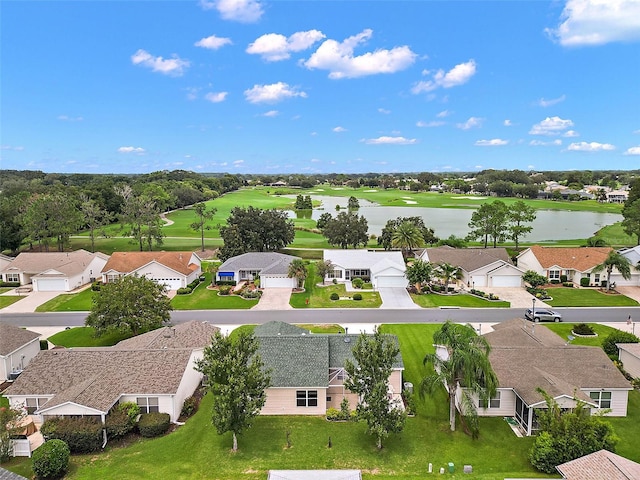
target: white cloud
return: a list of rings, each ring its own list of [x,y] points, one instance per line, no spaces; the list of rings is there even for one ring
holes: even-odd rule
[[[228,94],[228,92],[210,92],[205,95],[205,99],[213,103],[218,103],[223,102]]]
[[[279,115],[279,112],[276,110],[271,110],[266,112],[261,116],[268,117],[275,117]]]
[[[442,121],[432,121],[426,122],[422,121],[418,121],[416,124],[417,127],[428,127],[426,128],[438,127],[446,124],[446,122]]]
[[[532,140],[529,144],[529,145],[534,146],[558,146],[562,145],[562,140],[558,139],[554,139],[556,140],[545,142],[546,141],[536,140]]]
[[[435,116],[438,118],[445,118],[453,114],[453,112],[448,110],[445,110],[440,112]]]
[[[568,119],[563,119],[557,116],[552,117],[548,117],[539,123],[534,125],[529,132],[529,134],[534,135],[557,135],[561,133],[569,127],[573,126],[573,122]]]
[[[564,46],[590,46],[622,41],[634,41],[640,39],[640,2],[636,0],[568,0],[562,13],[558,27],[554,29],[545,29],[550,37]]]
[[[378,108],[378,112],[384,114],[390,114],[391,112],[391,110],[389,110],[382,108]]]
[[[417,94],[432,91],[438,88],[449,88],[467,83],[476,72],[476,62],[472,59],[467,62],[459,64],[446,73],[441,69],[436,72],[431,80],[418,82],[412,87],[412,93]]]
[[[586,151],[590,152],[597,151],[607,151],[614,150],[616,146],[609,144],[604,144],[596,142],[580,142],[578,143],[573,143],[568,146],[568,151]]]
[[[481,127],[484,120],[483,118],[477,117],[471,117],[465,122],[456,124],[457,127],[463,130],[468,130],[472,128],[477,128]]]
[[[256,0],[201,0],[200,5],[205,10],[215,9],[219,12],[222,19],[226,20],[237,21],[243,23],[253,23],[258,21],[264,13],[262,3]]]
[[[339,133],[346,132],[347,130],[347,129],[341,126],[337,126],[332,129],[333,132]]]
[[[244,162],[244,160],[240,159],[238,160],[233,161],[233,165],[236,166],[241,166]]]
[[[578,137],[579,135],[576,131],[572,130],[567,130],[562,136],[567,138]]]
[[[353,78],[384,73],[394,73],[405,69],[414,63],[417,56],[408,46],[395,47],[391,49],[380,49],[358,56],[354,56],[355,47],[371,38],[373,31],[370,29],[366,29],[359,34],[349,37],[340,43],[335,40],[325,40],[303,65],[309,69],[315,69],[328,70],[330,79]]]
[[[513,124],[511,120],[509,119],[505,119],[503,123],[504,126],[508,127],[513,126]]]
[[[15,151],[23,151],[25,147],[21,146],[2,145],[0,146],[0,150]]]
[[[321,31],[315,30],[310,30],[295,33],[288,38],[283,35],[272,33],[263,35],[257,39],[247,47],[246,52],[250,54],[257,54],[267,61],[278,61],[290,58],[292,52],[297,52],[305,50],[309,48],[315,43],[326,37]]]
[[[297,97],[306,98],[307,96],[306,92],[300,91],[295,87],[291,87],[287,84],[282,82],[268,85],[255,85],[250,89],[245,90],[244,94],[247,100],[251,103],[275,103],[283,100],[287,98],[292,98]]]
[[[172,58],[165,59],[160,56],[155,57],[143,49],[139,49],[135,54],[131,56],[131,60],[134,65],[141,65],[152,69],[152,71],[174,76],[181,76],[184,72],[184,70],[190,66],[190,62],[186,60],[181,59],[176,55],[172,56]]]
[[[232,43],[231,39],[223,37],[218,37],[215,35],[211,35],[211,36],[203,38],[195,43],[194,45],[200,47],[213,50],[216,50],[226,45],[231,45]]]
[[[139,155],[143,155],[145,153],[145,149],[141,147],[125,146],[121,147],[120,147],[116,150],[120,153],[128,154],[130,153],[134,153]]]
[[[495,138],[497,139],[484,140],[480,140],[476,141],[474,145],[477,146],[503,146],[508,144],[509,143],[507,140],[499,139]]]
[[[535,103],[539,106],[543,107],[547,107],[555,105],[562,102],[566,99],[566,94],[565,96],[564,94],[559,97],[554,99],[547,99],[541,98]]]
[[[378,145],[382,144],[403,145],[408,145],[417,143],[417,139],[408,139],[404,137],[400,136],[396,137],[384,136],[377,137],[379,138],[363,139],[364,143],[369,144]]]
[[[198,94],[200,89],[196,87],[188,87],[185,89],[187,92],[187,99],[192,101],[197,99],[198,98]]]
[[[83,121],[85,119],[81,116],[72,117],[65,115],[59,115],[57,118],[57,119],[62,121],[77,122]]]
[[[631,147],[624,152],[624,155],[640,155],[640,146],[633,146],[635,147]]]
[[[310,161],[313,163],[317,163],[321,162],[321,160],[316,158],[312,158]]]

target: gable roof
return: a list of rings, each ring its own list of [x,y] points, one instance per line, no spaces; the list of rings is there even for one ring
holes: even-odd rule
[[[50,270],[54,270],[64,275],[70,276],[82,273],[95,257],[107,260],[109,257],[101,252],[91,253],[82,249],[71,252],[22,252],[9,264],[1,271],[6,272],[23,272],[33,275]]]
[[[358,249],[346,250],[323,250],[323,258],[330,261],[335,265],[348,269],[369,269],[372,273],[380,271],[391,266],[402,271],[406,270],[404,259],[401,252],[397,251],[373,251]]]
[[[227,259],[218,269],[218,271],[238,271],[242,269],[251,269],[260,270],[262,274],[288,274],[288,269],[290,264],[293,260],[300,259],[300,257],[274,252],[249,252]]]
[[[629,261],[632,266],[640,265],[640,245],[630,248],[623,249],[619,251],[621,255],[625,256]]]
[[[640,478],[640,464],[621,456],[603,449],[557,466],[558,471],[566,480],[631,480]]]
[[[621,350],[625,351],[634,356],[640,359],[640,343],[617,343],[616,346]]]
[[[463,268],[465,271],[470,272],[491,264],[497,262],[513,265],[509,255],[506,249],[501,247],[484,249],[482,248],[470,248],[458,249],[447,246],[426,248],[423,255],[424,259],[430,263],[441,264],[446,263]]]
[[[155,252],[114,252],[111,256],[102,270],[103,273],[110,271],[115,271],[121,273],[131,273],[152,262],[156,262],[184,275],[189,275],[199,267],[191,262],[192,255],[198,256],[194,252],[184,251],[175,251],[167,252],[163,251]]]
[[[529,249],[535,256],[544,270],[554,266],[560,267],[564,269],[573,270],[583,272],[587,271],[604,262],[612,248],[608,247],[546,247],[535,245]]]
[[[198,349],[203,348],[211,343],[211,339],[214,333],[220,329],[206,322],[193,320],[188,322],[178,324],[172,327],[162,327],[143,334],[132,337],[119,342],[112,348],[121,350],[181,348]]]
[[[40,337],[40,334],[28,330],[4,323],[0,323],[0,356],[7,356],[24,345],[27,344]]]

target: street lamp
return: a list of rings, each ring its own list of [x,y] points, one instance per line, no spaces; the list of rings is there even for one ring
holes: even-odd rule
[[[532,302],[532,317],[535,318],[535,307],[536,299],[537,298],[533,297]]]

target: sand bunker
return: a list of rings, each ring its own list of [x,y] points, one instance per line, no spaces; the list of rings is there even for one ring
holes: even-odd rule
[[[373,189],[369,190],[365,190],[364,192],[366,193],[370,193],[377,192],[377,190]]]
[[[478,196],[461,196],[457,197],[450,197],[453,199],[463,199],[480,200],[485,199],[488,197]]]
[[[409,200],[402,200],[407,204],[417,204],[417,201]]]

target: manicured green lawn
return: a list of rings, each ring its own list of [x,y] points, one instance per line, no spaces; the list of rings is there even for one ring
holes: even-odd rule
[[[41,305],[36,308],[36,312],[55,312],[78,311],[90,311],[92,307],[92,299],[95,292],[88,288],[76,294],[62,294]]]
[[[9,406],[9,402],[7,398],[1,395],[0,396],[0,408],[4,407],[8,407]]]
[[[577,345],[596,346],[600,347],[604,339],[611,333],[617,331],[617,329],[603,325],[591,323],[589,324],[597,334],[597,337],[577,337],[570,332],[576,323],[555,323],[544,325],[548,328],[560,336],[564,339],[568,339],[569,334],[575,337],[570,344]]]
[[[15,303],[24,298],[24,296],[16,296],[13,295],[9,296],[0,296],[0,309],[4,308]]]
[[[474,308],[509,308],[511,303],[504,301],[490,301],[482,298],[467,294],[443,295],[432,293],[430,294],[417,295],[413,294],[411,296],[415,303],[424,308],[430,308],[446,306],[452,306]]]
[[[307,330],[313,333],[330,334],[340,333],[344,333],[344,327],[337,324],[295,324],[299,327]]]
[[[114,345],[120,341],[132,336],[118,332],[111,332],[99,337],[95,337],[95,329],[92,327],[75,327],[55,334],[48,338],[48,341],[58,346],[62,346],[67,348],[76,347],[95,347],[110,346]]]
[[[205,281],[201,282],[191,294],[185,295],[176,295],[171,301],[172,305],[175,310],[197,310],[220,309],[248,309],[254,306],[258,303],[258,299],[245,299],[237,295],[218,295],[218,291],[206,288],[211,284],[211,273],[205,273]]]
[[[553,300],[544,302],[550,305],[557,307],[608,307],[631,306],[639,306],[638,302],[630,298],[620,294],[606,294],[594,288],[585,288],[585,289],[557,287],[547,289],[548,294],[553,297]]]

